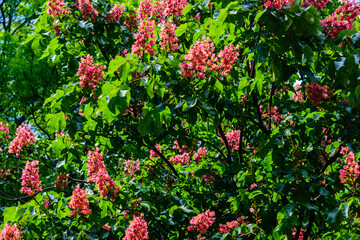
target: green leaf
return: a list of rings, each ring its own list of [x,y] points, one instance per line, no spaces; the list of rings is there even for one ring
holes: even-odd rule
[[[51,115],[46,117],[50,119],[49,120],[47,124],[48,129],[50,133],[54,133],[56,131],[61,132],[61,130],[64,130],[66,126],[66,121],[65,116],[63,112],[60,112],[56,114],[48,114]]]
[[[114,59],[110,61],[108,70],[106,74],[106,75],[110,75],[112,74],[125,63],[125,59],[121,56],[117,55]]]

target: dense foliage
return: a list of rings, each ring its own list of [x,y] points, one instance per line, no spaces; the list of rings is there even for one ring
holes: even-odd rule
[[[223,0],[152,0],[130,1],[90,0],[3,1],[0,5],[1,14],[0,141],[0,230],[0,239],[300,239],[358,239],[360,234],[359,164],[360,110],[360,4],[348,1],[310,0]]]

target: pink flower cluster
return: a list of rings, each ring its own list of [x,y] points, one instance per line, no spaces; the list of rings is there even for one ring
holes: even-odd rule
[[[301,88],[302,88],[298,83],[294,88],[296,92],[292,95],[292,98],[296,101],[301,103],[304,102],[303,94],[302,93]]]
[[[205,156],[207,152],[206,148],[204,147],[202,147],[198,149],[198,151],[194,154],[193,158],[195,162],[201,162],[202,160]]]
[[[150,153],[150,159],[157,158],[159,157],[157,153],[153,150],[151,148]],[[162,153],[161,148],[160,144],[156,144],[155,147],[161,154],[161,151]]]
[[[57,178],[55,183],[54,187],[57,187],[61,189],[64,189],[68,187],[68,180],[69,174],[66,174],[61,172]]]
[[[223,234],[228,233],[237,228],[243,223],[245,223],[246,224],[244,220],[245,220],[245,216],[241,216],[236,220],[229,222],[228,222],[225,224],[220,224],[220,233]]]
[[[184,152],[191,152],[194,150],[192,149],[188,149],[186,145],[183,145],[180,147],[177,140],[174,141],[173,149],[175,149],[179,150],[179,153]]]
[[[225,134],[225,136],[227,140],[228,146],[233,150],[239,150],[240,140],[240,134],[241,134],[240,130],[233,130]],[[224,141],[221,138],[219,139],[222,141]]]
[[[219,52],[218,57],[220,60],[220,64],[218,67],[218,72],[221,72],[222,76],[228,76],[231,70],[233,65],[237,58],[238,58],[239,54],[236,50],[240,49],[239,48],[239,46],[234,47],[231,43],[229,46],[225,46],[223,50]]]
[[[141,213],[140,217],[134,217],[129,226],[126,230],[125,233],[125,237],[121,240],[138,240],[149,239],[148,234],[148,227],[146,221],[143,219],[142,219],[144,215],[145,214]]]
[[[21,235],[19,229],[18,229],[16,224],[13,225],[6,223],[0,234],[0,240],[21,240]]]
[[[78,77],[79,75],[80,82],[80,86],[83,87],[87,86],[87,85],[91,88],[93,93],[95,94],[95,89],[99,81],[99,80],[103,79],[103,74],[104,74],[103,70],[107,67],[105,66],[99,66],[99,63],[95,66],[93,63],[93,59],[91,55],[87,54],[84,59],[82,56],[79,66],[77,74]]]
[[[62,0],[51,0],[46,4],[50,7],[47,9],[47,13],[53,17],[57,17],[60,18],[64,15],[71,14],[71,10],[65,6],[64,1]]]
[[[10,144],[8,152],[11,153],[16,153],[17,156],[20,156],[20,152],[22,151],[23,147],[28,146],[31,144],[36,142],[36,140],[34,138],[34,133],[32,132],[29,124],[23,124],[17,128],[16,136],[12,141]]]
[[[306,230],[301,228],[300,230],[299,237],[297,240],[303,240],[303,234],[304,234]],[[292,235],[295,240],[297,230],[295,227],[293,230],[292,228]]]
[[[8,177],[10,174],[10,169],[5,170],[5,166],[3,170],[2,168],[0,171],[0,176],[3,181],[7,175]]]
[[[5,133],[6,137],[6,139],[10,139],[11,136],[9,134],[9,130],[8,123],[4,123],[0,121],[0,132],[1,132]]]
[[[141,171],[140,166],[140,161],[138,158],[135,162],[135,160],[126,160],[125,162],[125,166],[124,171],[128,171],[126,172],[128,173],[130,177],[135,177],[138,175],[134,174],[138,171]]]
[[[351,150],[350,152],[348,147],[342,147],[340,153],[342,154],[346,157],[345,162],[346,166],[345,164],[343,167],[344,168],[339,171],[340,175],[340,182],[344,184],[346,183],[353,184],[356,180],[359,175],[360,175],[359,166],[355,159],[354,153]]]
[[[353,2],[349,1],[346,1],[344,5],[338,7],[332,15],[325,19],[320,21],[320,22],[323,26],[324,30],[327,34],[326,38],[329,39],[333,39],[337,37],[341,31],[353,29],[355,21],[358,15],[360,15],[360,3]]]
[[[292,0],[264,0],[264,6],[267,8],[273,9],[274,8],[278,10],[278,11],[282,11],[280,10],[285,6],[291,6],[289,5],[294,3],[294,1]]]
[[[156,55],[155,51],[154,51],[153,47],[155,44],[155,39],[156,37],[154,32],[155,26],[155,21],[146,19],[140,23],[138,30],[134,37],[136,41],[133,45],[132,48],[132,52],[140,57],[143,57],[144,53],[147,53],[151,55]]]
[[[306,91],[309,99],[314,105],[318,105],[320,103],[321,99],[325,99],[329,96],[330,92],[327,85],[322,86],[316,83],[312,82],[311,83],[306,85]]]
[[[112,20],[116,22],[120,22],[119,21],[124,11],[125,7],[125,5],[124,4],[120,5],[121,4],[116,4],[105,16],[105,21],[110,21]]]
[[[186,153],[176,155],[176,156],[170,158],[169,161],[170,162],[176,164],[180,163],[181,165],[185,165],[190,163],[190,157],[189,153],[185,152]]]
[[[315,8],[319,11],[323,9],[330,0],[305,0],[305,2],[302,2],[302,6],[306,6],[310,4],[311,6]]]
[[[21,193],[26,194],[30,196],[34,194],[35,192],[36,191],[41,192],[42,190],[41,182],[39,179],[39,169],[40,168],[36,167],[39,163],[39,162],[35,160],[31,162],[27,161],[25,168],[22,172],[22,184]]]
[[[283,116],[276,111],[278,110],[277,106],[275,106],[270,110],[268,109],[266,113],[263,113],[262,109],[263,107],[263,105],[260,106],[260,110],[261,112],[263,117],[265,118],[269,118],[271,115],[271,119],[274,120],[275,124],[278,124],[283,118]]]
[[[251,190],[257,187],[258,187],[256,183],[252,183],[254,184],[251,184],[250,189]]]
[[[174,25],[171,19],[168,23],[163,23],[161,27],[160,40],[160,44],[162,49],[163,49],[167,52],[171,52],[179,49],[180,48],[178,44],[176,43],[179,41],[175,33],[176,25]]]
[[[203,36],[203,41],[197,41],[194,45],[184,57],[189,63],[185,62],[179,63],[182,71],[182,76],[191,78],[195,75],[198,79],[204,79],[206,71],[213,71],[219,73],[221,72],[222,76],[227,76],[231,69],[239,54],[235,51],[239,47],[234,47],[231,43],[229,46],[225,46],[224,50],[219,53],[217,58],[214,53],[215,49],[214,45],[209,37]]]
[[[212,226],[215,221],[215,212],[208,210],[194,217],[190,220],[190,226],[188,226],[187,230],[193,232],[198,231],[196,232],[200,232],[200,234],[205,235],[208,229]]]
[[[181,15],[184,8],[187,4],[186,0],[172,0],[154,1],[151,4],[151,0],[142,0],[138,9],[138,15],[140,20],[143,20],[150,17],[154,16],[158,19],[162,21],[166,15],[168,17],[174,16],[178,16]]]
[[[116,197],[120,189],[120,186],[117,186],[115,182],[108,174],[107,169],[106,171],[106,166],[103,161],[103,157],[101,153],[97,147],[94,151],[89,151],[88,154],[88,176],[87,182],[92,183],[92,182],[96,184],[96,188],[100,193],[100,197],[104,198],[111,192],[112,199]]]
[[[91,18],[91,19],[95,21],[98,15],[98,13],[92,5],[90,1],[91,0],[76,0],[75,6],[77,7],[81,14],[83,19],[88,19],[90,16]]]
[[[203,175],[202,180],[205,181],[205,185],[208,186],[210,183],[215,181],[215,178],[212,176],[208,174],[204,174],[206,175]]]
[[[107,224],[104,224],[102,228],[108,231],[112,230],[111,229],[111,226]]]
[[[77,216],[79,213],[83,215],[90,215],[91,213],[91,209],[89,209],[89,202],[87,198],[87,195],[86,191],[87,190],[81,189],[79,183],[72,193],[71,199],[68,205],[72,209],[74,209],[75,210],[71,211],[71,216]]]

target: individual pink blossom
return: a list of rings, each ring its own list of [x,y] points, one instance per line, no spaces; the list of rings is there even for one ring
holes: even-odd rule
[[[36,141],[34,138],[34,133],[32,132],[29,124],[23,124],[17,128],[16,136],[12,141],[10,144],[8,151],[10,153],[16,153],[17,156],[20,156],[20,152],[24,149],[23,148],[28,146],[36,142]]]
[[[64,189],[68,187],[68,180],[69,174],[66,174],[61,172],[57,178],[55,183],[54,187],[57,187],[61,189]]]
[[[125,8],[125,6],[124,4],[120,5],[121,4],[116,4],[105,16],[105,21],[110,21],[112,20],[116,22],[119,22],[120,18],[121,18]]]
[[[111,226],[107,224],[104,224],[102,228],[108,231],[112,230],[111,229]]]
[[[274,8],[278,10],[278,11],[282,11],[281,10],[284,6],[288,6],[287,7],[294,3],[294,1],[292,0],[264,0],[264,6],[267,8],[273,9]]]
[[[216,219],[215,216],[215,212],[208,210],[206,210],[206,211],[194,217],[190,220],[190,226],[188,226],[187,230],[191,232],[200,232],[200,234],[204,235],[206,234],[208,229],[212,226]]]
[[[50,203],[49,199],[45,199],[44,201],[45,203],[44,207],[48,209],[49,207],[49,203]]]
[[[90,1],[91,0],[76,0],[76,1],[75,5],[80,12],[82,16],[83,19],[88,19],[90,16],[92,20],[96,20],[98,13],[92,5]]]
[[[156,55],[156,53],[153,48],[155,44],[155,35],[154,31],[155,27],[155,23],[154,20],[150,20],[146,19],[140,23],[138,30],[134,37],[136,41],[132,46],[132,52],[140,57],[143,57],[144,53],[147,53],[151,55]]]
[[[151,148],[150,153],[150,159],[157,158],[159,157],[157,153],[153,150]],[[161,154],[161,151],[162,153],[161,148],[160,144],[156,144],[155,147]]]
[[[345,1],[345,4],[340,6],[336,9],[334,13],[327,18],[320,21],[320,22],[323,26],[324,31],[327,33],[326,39],[332,39],[336,38],[339,34],[341,32],[345,30],[350,30],[354,28],[354,24],[356,19],[359,14],[360,16],[360,3],[357,2]]]
[[[328,86],[326,85],[322,86],[316,83],[312,82],[311,83],[306,85],[306,91],[309,99],[314,105],[318,105],[320,103],[321,99],[325,99],[328,98],[329,94],[332,93],[328,90]]]
[[[205,156],[207,151],[205,147],[200,147],[202,148],[199,148],[197,152],[194,154],[193,158],[195,162],[201,162],[202,160]]]
[[[296,101],[301,103],[304,102],[303,94],[302,93],[301,88],[302,88],[298,83],[294,88],[296,92],[292,95],[292,98]]]
[[[91,209],[89,209],[89,202],[87,198],[87,195],[86,190],[82,189],[79,184],[78,184],[72,193],[71,199],[68,205],[74,211],[71,211],[71,215],[74,216],[78,215],[79,213],[83,215],[90,215],[91,213]]]
[[[148,234],[148,229],[147,222],[143,219],[144,215],[145,214],[141,213],[140,217],[134,217],[129,226],[126,230],[125,233],[125,237],[121,240],[140,240],[149,239]]]
[[[234,230],[239,227],[242,223],[246,224],[244,220],[245,220],[245,218],[243,215],[236,220],[229,222],[228,222],[225,224],[219,224],[220,228],[220,233],[223,234],[228,233]]]
[[[190,157],[189,153],[185,152],[186,153],[180,154],[170,158],[169,161],[170,162],[176,164],[180,163],[181,165],[185,165],[190,163]]]
[[[13,225],[6,223],[0,234],[0,240],[21,240],[21,235],[19,229],[18,229],[16,224]]]
[[[70,8],[66,7],[64,0],[48,0],[50,1],[46,4],[50,7],[47,9],[47,13],[53,17],[61,18],[65,15],[71,14],[71,12]]]
[[[315,8],[319,11],[323,9],[330,0],[305,0],[301,5],[305,7],[306,6],[310,5]]]
[[[130,177],[136,177],[136,174],[134,174],[138,171],[141,171],[140,166],[140,160],[138,159],[136,160],[126,160],[125,162],[125,166],[124,171],[126,171]]]
[[[97,147],[94,151],[89,151],[88,154],[88,176],[87,182],[94,183],[96,184],[96,188],[100,193],[100,198],[105,198],[110,192],[112,199],[116,197],[120,189],[120,185],[119,187],[115,182],[108,174],[105,163],[102,161],[103,157],[101,153]]]
[[[248,210],[252,213],[256,212],[254,211],[256,210],[252,207]]]
[[[99,81],[99,80],[103,79],[103,74],[104,74],[103,70],[107,67],[105,66],[99,66],[99,63],[95,66],[93,63],[93,59],[91,55],[87,54],[85,57],[81,57],[81,60],[79,64],[78,73],[77,71],[77,76],[79,76],[80,82],[80,86],[82,87],[89,86],[92,90],[92,91],[95,95],[95,89]]]
[[[27,162],[25,167],[22,172],[22,178],[21,176],[22,181],[21,186],[22,184],[21,193],[26,194],[30,196],[34,194],[36,192],[34,191],[41,192],[42,190],[41,182],[39,179],[39,168],[35,166],[39,165],[39,161],[35,160],[31,161],[33,162],[27,161]]]
[[[176,27],[176,26],[171,19],[169,22],[165,23],[163,23],[161,27],[160,40],[159,45],[160,43],[161,48],[165,50],[167,52],[172,52],[179,49],[180,48],[178,44],[177,44],[179,40],[178,39],[175,33]]]

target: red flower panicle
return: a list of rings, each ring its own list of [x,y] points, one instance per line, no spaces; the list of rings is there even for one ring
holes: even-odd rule
[[[187,227],[188,231],[196,232],[200,232],[200,234],[205,235],[208,229],[212,226],[215,221],[215,212],[210,212],[210,210],[207,210],[207,211],[198,215],[194,217],[190,220],[190,226]]]
[[[218,55],[219,60],[220,58],[220,64],[217,68],[217,70],[219,73],[220,71],[222,76],[228,76],[228,75],[230,72],[234,63],[237,59],[239,55],[239,54],[236,50],[240,49],[239,48],[239,46],[234,47],[231,43],[229,46],[225,46],[223,51],[222,49]]]
[[[186,5],[188,4],[186,0],[165,0],[164,3],[164,15],[169,17],[172,16],[178,16],[182,15],[182,12]]]
[[[64,15],[71,14],[71,10],[67,7],[65,5],[63,0],[51,0],[46,4],[50,7],[47,9],[47,13],[53,17],[57,17],[61,19]]]
[[[111,226],[107,224],[104,224],[102,228],[108,231],[112,230],[111,229]]]
[[[157,158],[159,157],[157,153],[153,150],[151,148],[150,153],[150,159]],[[161,154],[161,151],[162,153],[161,148],[160,144],[156,144],[155,147]]]
[[[6,139],[8,139],[12,136],[9,135],[9,130],[8,123],[4,123],[0,121],[0,132],[1,132],[5,133],[6,137]]]
[[[134,217],[129,226],[126,230],[125,233],[125,238],[124,236],[123,240],[138,240],[149,239],[148,234],[148,229],[146,221],[143,219],[142,219],[144,215],[145,214],[141,213],[140,217]]]
[[[320,103],[321,99],[325,99],[329,96],[330,92],[327,85],[322,86],[313,82],[310,82],[312,83],[306,85],[306,91],[309,99],[314,105],[318,105]]]
[[[304,102],[303,94],[302,93],[301,88],[302,88],[298,83],[294,88],[296,92],[292,95],[292,98],[296,101],[300,102],[300,103]]]
[[[342,147],[341,151],[340,153],[344,155],[346,157],[345,162],[345,164],[341,170],[339,171],[340,175],[340,182],[344,184],[346,183],[353,184],[354,184],[356,180],[360,174],[358,162],[355,161],[355,157],[353,152],[348,150],[350,149],[348,147],[346,148]]]
[[[20,156],[20,152],[24,149],[22,148],[28,146],[31,144],[35,143],[36,141],[34,138],[34,133],[31,131],[30,126],[29,124],[23,124],[17,128],[16,136],[12,141],[10,144],[8,152],[11,153],[16,153],[17,156]]]
[[[190,163],[190,157],[189,153],[185,152],[186,153],[180,154],[170,158],[169,161],[170,162],[176,164],[180,163],[181,165],[185,165]]]
[[[103,157],[101,153],[97,147],[94,151],[89,151],[88,156],[88,176],[87,182],[94,182],[96,185],[97,190],[100,192],[100,197],[105,198],[110,192],[112,198],[115,198],[120,189],[120,187],[116,185],[115,181],[109,176],[106,167],[105,163],[102,161]]]
[[[175,33],[176,25],[174,25],[171,19],[168,23],[163,23],[161,27],[160,40],[160,44],[162,49],[163,49],[167,52],[171,52],[179,49],[180,48],[178,44],[177,45],[178,39]]]
[[[120,22],[119,21],[124,11],[125,7],[125,6],[123,3],[122,5],[118,4],[114,6],[105,17],[105,21],[110,21],[112,20],[116,22]]]
[[[21,235],[19,229],[18,229],[16,224],[13,225],[6,223],[0,234],[0,240],[19,240],[21,239]]]
[[[151,55],[156,55],[156,53],[153,48],[155,44],[155,35],[154,31],[155,27],[155,21],[146,19],[140,23],[138,30],[134,37],[136,41],[133,45],[132,48],[132,52],[140,57],[143,57],[144,53],[147,53]]]
[[[344,5],[338,7],[332,15],[325,19],[320,21],[320,22],[323,26],[324,30],[327,34],[326,38],[329,39],[333,39],[337,37],[341,31],[353,29],[355,21],[358,15],[360,15],[360,3],[346,1]]]
[[[305,0],[305,2],[302,2],[302,6],[304,6],[304,7],[310,4],[311,6],[315,8],[319,11],[323,9],[330,0]]]
[[[194,154],[193,158],[195,162],[201,162],[202,160],[205,156],[207,151],[205,147],[200,147],[202,148],[199,148],[197,152]]]
[[[243,223],[246,223],[244,222],[245,218],[246,217],[242,216],[240,217],[236,220],[229,222],[225,223],[227,224],[222,224],[218,225],[220,226],[220,233],[223,234],[228,233],[237,228]]]
[[[25,168],[22,173],[22,184],[21,193],[26,194],[30,196],[34,194],[36,192],[34,191],[42,192],[41,181],[39,181],[39,168],[35,166],[37,166],[39,162],[35,160],[31,162],[27,161]]]
[[[239,150],[240,140],[240,134],[241,134],[240,130],[234,130],[229,132],[225,135],[225,136],[227,140],[228,146],[233,150]],[[220,139],[222,141],[223,141],[221,137]]]
[[[88,19],[90,16],[92,20],[96,20],[98,13],[92,5],[90,1],[91,0],[76,0],[75,6],[77,7],[81,14],[83,19]]]
[[[91,209],[89,209],[89,202],[87,198],[87,194],[85,189],[80,188],[80,185],[77,185],[76,189],[73,191],[71,199],[68,205],[74,211],[71,211],[71,215],[74,216],[78,215],[79,213],[83,215],[90,215],[91,213]]]
[[[264,6],[267,8],[273,9],[274,8],[278,10],[278,11],[282,11],[280,10],[285,6],[291,6],[289,5],[294,3],[294,1],[292,0],[264,0]]]
[[[126,171],[127,172],[129,176],[134,177],[136,177],[136,172],[141,170],[140,167],[140,161],[138,158],[135,162],[135,160],[126,160],[125,162],[125,166],[124,171]]]
[[[89,86],[92,90],[92,91],[95,95],[95,89],[99,81],[99,80],[103,79],[103,74],[104,74],[103,70],[107,67],[103,66],[99,66],[99,63],[95,66],[93,63],[93,59],[91,55],[87,54],[84,59],[82,56],[79,66],[77,74],[78,77],[79,75],[80,82],[80,86],[82,87]]]
[[[301,228],[300,230],[298,239],[295,240],[304,240],[303,239],[303,234],[304,234],[306,230]],[[292,230],[292,235],[294,239],[295,239],[297,230],[298,229],[294,228]]]

